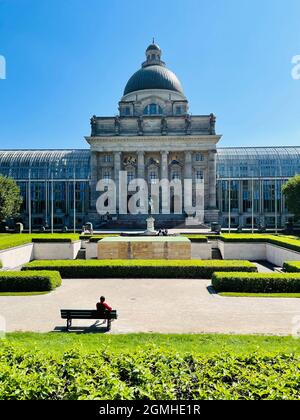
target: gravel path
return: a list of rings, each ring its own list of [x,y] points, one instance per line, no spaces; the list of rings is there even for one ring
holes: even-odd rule
[[[112,324],[112,333],[143,332],[178,333],[199,333],[203,332],[234,333],[255,333],[287,335],[291,334],[295,317],[300,317],[300,299],[234,298],[225,298],[210,294],[207,288],[210,284],[210,280],[123,279],[72,279],[63,281],[63,285],[48,295],[21,297],[0,297],[0,315],[6,318],[7,331],[39,331],[43,332],[64,330],[65,321],[60,319],[60,309],[78,308],[85,309],[93,309],[98,297],[103,294],[107,296],[108,303],[119,311],[119,319]],[[85,327],[91,326],[95,321],[86,321],[74,320],[74,331],[78,331]],[[102,331],[102,326],[87,328],[85,332]]]

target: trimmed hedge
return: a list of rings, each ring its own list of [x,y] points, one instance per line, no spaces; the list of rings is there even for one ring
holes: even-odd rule
[[[94,236],[89,239],[89,242],[92,243],[96,243],[101,240],[104,239],[106,239],[110,237],[117,237],[120,235],[101,235],[97,236]]]
[[[297,262],[291,261],[289,262],[285,262],[283,266],[284,270],[289,273],[295,273],[300,272],[300,262]]]
[[[8,235],[0,236],[0,250],[3,250],[30,243],[33,242],[71,242],[75,240],[79,240],[79,234],[10,234]]]
[[[29,292],[50,291],[61,285],[61,277],[59,272],[55,271],[42,271],[38,272],[34,271],[19,272],[9,271],[0,272],[0,292]]]
[[[75,241],[70,238],[33,238],[32,241],[34,243],[71,243]]]
[[[217,292],[234,292],[257,293],[300,293],[300,274],[263,273],[246,273],[224,272],[217,272],[213,274],[212,281],[212,285]]]
[[[292,250],[300,253],[300,239],[293,238],[282,236],[271,235],[259,234],[223,234],[218,238],[224,242],[233,242],[250,243],[265,242],[283,247],[284,248]]]
[[[95,242],[99,240],[104,238],[120,236],[119,234],[110,234],[92,235],[87,234],[85,235],[80,235],[79,238],[81,240],[88,240],[92,242]]]
[[[183,235],[179,235],[188,238],[191,242],[196,243],[206,243],[208,242],[208,238],[206,236],[194,234],[195,235],[184,234]]]
[[[215,271],[257,272],[257,269],[255,265],[247,261],[199,260],[201,261],[185,260],[102,260],[65,260],[45,261],[34,261],[25,265],[21,270],[52,270],[59,271],[63,278],[183,278],[210,279]]]

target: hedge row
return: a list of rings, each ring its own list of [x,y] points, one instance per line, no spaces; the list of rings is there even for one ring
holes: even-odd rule
[[[79,234],[10,234],[8,235],[0,235],[0,250],[3,250],[22,245],[33,242],[71,242],[75,240],[79,240]]]
[[[184,278],[211,279],[214,272],[219,271],[256,272],[257,269],[255,265],[247,261],[243,261],[203,260],[199,261],[187,260],[106,260],[65,260],[45,261],[34,261],[25,265],[21,270],[52,270],[59,271],[63,278]]]
[[[289,273],[295,273],[300,272],[300,262],[297,262],[291,261],[289,262],[285,262],[283,266],[284,270]]]
[[[224,272],[217,272],[213,274],[212,280],[212,284],[216,292],[233,292],[256,293],[300,293],[300,274],[263,273],[246,273]]]
[[[104,400],[197,400],[300,400],[299,378],[300,357],[292,354],[256,354],[235,356],[229,353],[207,356],[199,354],[195,355],[189,352],[183,355],[171,350],[160,349],[154,346],[139,349],[133,352],[122,351],[115,354],[108,350],[94,351],[83,355],[77,347],[61,355],[54,355],[34,350],[28,350],[4,343],[0,349],[0,400]]]
[[[0,292],[29,292],[50,291],[61,285],[61,277],[59,272],[55,271],[42,271],[38,272],[34,271],[18,272],[9,271],[0,272]]]
[[[43,237],[45,238],[33,238],[32,241],[34,243],[70,243],[74,242],[74,240],[70,238],[47,238]]]
[[[208,241],[208,237],[206,236],[194,234],[195,235],[183,234],[185,235],[180,235],[187,238],[192,242],[197,243],[207,243]]]
[[[298,252],[300,252],[300,241],[299,239],[282,236],[271,235],[257,234],[224,234],[220,235],[219,239],[224,242],[233,242],[250,243],[265,242],[276,245]]]

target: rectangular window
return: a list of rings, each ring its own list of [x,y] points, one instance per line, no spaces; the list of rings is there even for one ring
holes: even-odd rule
[[[105,171],[103,177],[105,181],[107,181],[111,179],[111,175],[109,171]]]
[[[132,171],[128,171],[130,172],[127,172],[127,181],[128,183],[132,181],[133,179],[134,181],[135,176],[134,178],[134,173]]]
[[[202,154],[198,153],[197,153],[195,157],[195,159],[198,163],[199,162],[204,160],[204,156]]]
[[[157,182],[157,176],[156,172],[150,172],[150,183],[152,184],[156,184]]]
[[[175,111],[176,115],[181,115],[182,113],[182,107],[180,106],[176,106],[176,110]]]
[[[196,178],[197,182],[198,180],[202,180],[204,179],[203,172],[202,170],[197,170],[196,173]]]
[[[112,161],[112,156],[110,155],[104,155],[103,157],[103,161],[106,163],[111,163]]]

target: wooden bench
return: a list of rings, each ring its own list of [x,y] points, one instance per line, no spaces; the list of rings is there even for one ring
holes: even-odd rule
[[[107,320],[107,330],[109,331],[111,327],[111,320],[113,319],[117,319],[117,312],[116,310],[112,310],[111,312],[106,311],[90,310],[66,309],[62,309],[61,312],[61,318],[67,320],[67,330],[69,330],[72,325],[72,319],[90,319],[101,320],[99,319]]]

